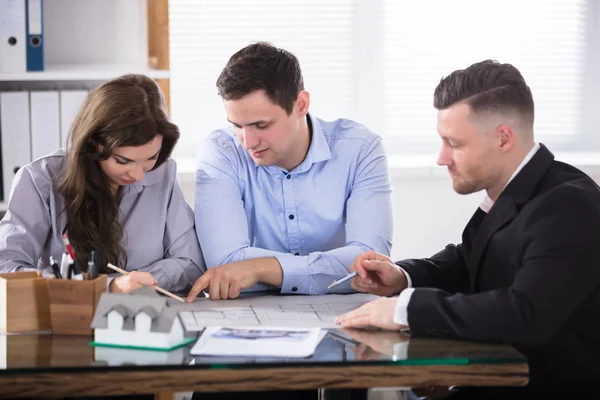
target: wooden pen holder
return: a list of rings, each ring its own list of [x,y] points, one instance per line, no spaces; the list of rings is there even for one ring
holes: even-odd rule
[[[48,279],[48,290],[50,301],[50,315],[52,334],[79,335],[92,335],[92,329],[90,328],[98,302],[102,293],[106,291],[106,285],[107,279],[106,275],[100,275],[96,279],[90,280]]]
[[[46,366],[51,358],[51,345],[53,336],[45,334],[10,334],[8,335],[0,335],[0,358],[4,356],[3,360],[0,359],[0,366],[7,368],[29,368],[41,365]]]
[[[29,272],[17,272],[0,274],[0,332],[18,332],[50,330],[50,318],[48,288],[46,283],[47,279],[43,278],[39,271],[31,271]]]

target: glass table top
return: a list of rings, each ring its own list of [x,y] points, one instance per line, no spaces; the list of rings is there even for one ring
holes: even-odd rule
[[[65,369],[82,371],[101,368],[134,368],[138,366],[166,369],[185,366],[192,368],[255,368],[318,365],[378,364],[382,365],[460,365],[482,363],[522,363],[526,361],[524,356],[508,345],[412,337],[399,332],[356,330],[329,330],[318,346],[313,356],[305,358],[259,357],[210,357],[190,355],[191,344],[168,352],[91,346],[92,336],[66,336],[44,333],[22,334],[0,334],[0,373],[13,373]]]

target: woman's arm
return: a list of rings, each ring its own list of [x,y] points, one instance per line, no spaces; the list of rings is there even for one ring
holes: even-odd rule
[[[6,215],[0,222],[0,272],[4,273],[9,272],[37,269],[39,259],[42,254],[51,230],[51,221],[48,200],[52,185],[50,179],[36,179],[34,170],[23,166],[17,173],[14,179]]]

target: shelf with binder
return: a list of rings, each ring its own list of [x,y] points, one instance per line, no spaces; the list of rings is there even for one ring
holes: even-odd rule
[[[169,79],[168,65],[159,57],[151,57],[157,43],[165,39],[154,35],[156,25],[161,24],[159,34],[168,40],[168,31],[164,31],[164,19],[169,17],[160,14],[168,13],[168,2],[158,0],[104,0],[100,2],[72,0],[20,0],[0,3],[0,23],[2,27],[0,49],[0,81],[105,80],[129,73],[141,73],[156,79]],[[157,3],[164,7],[159,9]]]
[[[5,90],[3,85],[8,83],[0,81],[0,135],[2,146],[2,175],[3,189],[2,198],[5,202],[9,197],[12,181],[18,169],[32,161],[52,152],[61,147],[65,147],[71,126],[75,117],[93,84],[86,88],[80,80],[77,88],[67,88],[56,82],[51,89],[46,87],[10,90]],[[43,86],[44,82],[38,82]]]
[[[170,86],[168,0],[113,0],[91,1],[69,0],[0,0],[0,7],[0,118],[0,136],[2,147],[2,188],[0,196],[0,212],[6,209],[7,198],[16,170],[40,156],[65,145],[71,122],[87,93],[104,81],[129,73],[143,74],[155,80],[163,91],[168,109]]]
[[[68,65],[65,64],[61,65],[47,65],[44,71],[36,72],[20,72],[0,73],[0,81],[56,81],[105,80],[117,77],[124,74],[131,73],[143,74],[155,79],[167,79],[171,76],[169,70],[152,69],[151,67],[129,64],[74,64]]]

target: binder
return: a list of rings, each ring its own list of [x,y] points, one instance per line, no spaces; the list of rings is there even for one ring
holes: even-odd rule
[[[30,98],[31,134],[31,151],[32,159],[35,160],[56,150],[60,147],[59,97],[59,91],[30,91]]]
[[[60,143],[61,147],[66,148],[67,146],[67,141],[69,137],[71,126],[81,107],[88,94],[88,92],[84,90],[69,90],[60,92]]]
[[[25,2],[21,0],[0,0],[0,73],[17,73],[26,72],[26,39],[25,16]]]
[[[26,31],[27,35],[26,49],[27,71],[44,71],[44,51],[43,28],[43,4],[42,0],[26,0]]]
[[[30,121],[29,114],[29,93],[25,91],[17,92],[0,92],[0,126],[2,146],[2,166],[3,188],[3,200],[8,201],[11,189],[12,181],[18,169],[32,161],[31,160]]]

